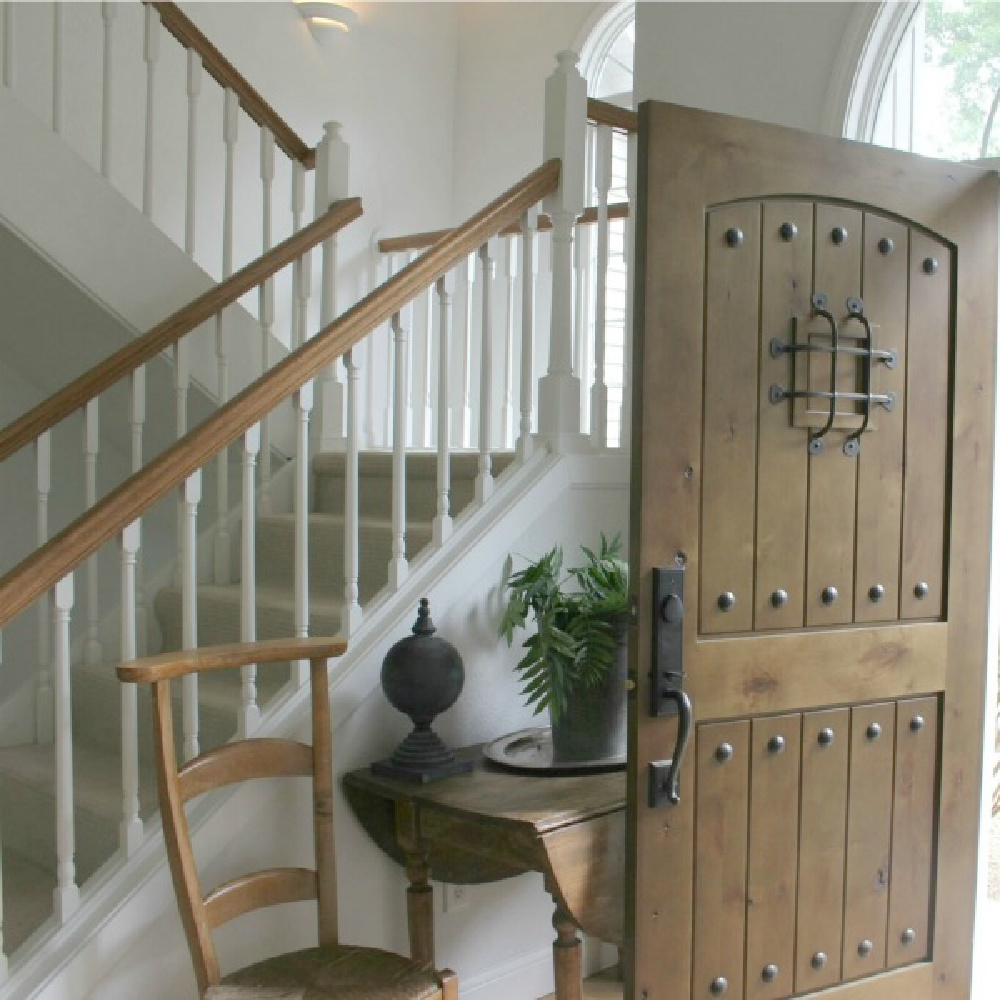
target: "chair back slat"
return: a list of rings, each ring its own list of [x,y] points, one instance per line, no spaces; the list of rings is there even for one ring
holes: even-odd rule
[[[184,766],[178,776],[181,798],[185,802],[207,792],[228,785],[258,778],[307,777],[313,773],[313,751],[310,746],[291,740],[264,738],[258,738],[225,745],[202,754]]]
[[[275,868],[256,872],[236,878],[220,885],[210,892],[204,902],[206,916],[209,924],[213,929],[256,909],[284,903],[306,901],[317,898],[317,876],[315,870],[299,868]]]
[[[310,663],[310,679],[312,704],[313,772],[313,802],[316,868],[318,875],[318,931],[320,945],[338,944],[336,866],[333,809],[333,772],[329,690],[326,660],[314,659]]]
[[[177,773],[170,680],[162,680],[153,685],[154,734],[156,742],[156,764],[165,844],[180,915],[191,955],[200,996],[212,985],[218,985],[220,977],[218,961],[205,908]]]

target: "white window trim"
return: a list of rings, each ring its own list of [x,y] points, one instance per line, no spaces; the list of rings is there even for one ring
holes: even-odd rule
[[[896,51],[919,5],[919,0],[884,0],[884,2],[858,4],[842,40],[835,65],[835,75],[828,92],[822,126],[827,134],[865,141],[869,141],[874,131],[875,120],[884,87],[892,68]]]
[[[635,2],[600,3],[597,11],[590,17],[578,36],[575,49],[580,53],[579,69],[582,76],[590,83],[595,78],[610,50],[626,26],[635,19]]]

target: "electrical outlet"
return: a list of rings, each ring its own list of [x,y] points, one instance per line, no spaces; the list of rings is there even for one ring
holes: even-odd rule
[[[469,902],[469,886],[460,884],[442,883],[442,913],[447,914],[452,914],[466,908]]]

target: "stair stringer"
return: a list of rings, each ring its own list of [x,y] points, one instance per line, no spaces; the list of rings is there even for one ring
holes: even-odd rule
[[[335,763],[339,774],[389,750],[407,730],[406,720],[385,705],[385,711],[397,716],[395,729],[380,733],[381,747],[355,747],[347,752],[337,743],[360,708],[380,696],[379,677],[382,659],[391,644],[409,632],[419,597],[429,595],[438,614],[468,594],[469,581],[487,565],[502,559],[529,525],[573,489],[604,489],[616,497],[617,524],[601,523],[592,530],[624,531],[627,523],[628,457],[620,454],[555,456],[540,448],[525,464],[510,468],[486,507],[476,505],[457,519],[454,532],[443,548],[433,547],[411,565],[408,578],[396,593],[379,595],[366,610],[365,620],[331,676]],[[150,824],[144,843],[125,866],[112,859],[84,888],[79,912],[66,926],[52,930],[46,924],[30,939],[12,963],[8,980],[0,989],[0,1000],[75,1000],[143,996],[150,1000],[172,1000],[187,986],[164,975],[190,976],[190,965],[175,911],[175,902],[157,820]],[[241,826],[233,797],[243,792],[221,791],[194,805],[191,815],[199,857],[210,867],[233,848],[233,831]],[[309,716],[304,690],[279,696],[265,717],[260,735],[288,733],[302,727]],[[488,996],[505,996],[504,987],[520,974],[542,972],[536,948],[519,960],[503,962],[473,980],[490,985]],[[379,925],[375,932],[389,935],[387,946],[406,949],[401,904],[392,910],[398,926]],[[497,733],[451,733],[444,718],[436,726],[448,742],[480,740]],[[513,676],[507,670],[507,702],[519,701]],[[521,716],[500,732],[530,723],[531,716],[520,706]],[[403,878],[388,859],[383,859],[391,881]],[[149,982],[142,982],[142,970],[148,970]],[[496,647],[495,622],[489,622]]]
[[[0,132],[4,137],[4,152],[0,159],[0,221],[135,335],[144,332],[215,285],[215,281],[151,221],[52,130],[33,116],[8,89],[0,87]],[[229,348],[229,387],[233,395],[260,376],[261,326],[238,302],[224,310]],[[193,335],[191,369],[193,382],[211,399],[217,399],[217,367],[214,345],[214,325],[211,321]],[[286,456],[293,453],[294,429],[290,408],[282,407],[272,418],[272,448]],[[272,335],[268,348],[272,366],[289,352],[283,343]]]

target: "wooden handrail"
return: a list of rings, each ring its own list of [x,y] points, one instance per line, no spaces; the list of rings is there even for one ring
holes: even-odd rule
[[[69,572],[153,505],[259,420],[448,271],[558,186],[561,162],[556,159],[548,161],[456,229],[444,236],[429,250],[352,307],[207,418],[198,428],[194,429],[128,479],[0,579],[0,628],[10,621]]]
[[[246,666],[250,664],[279,662],[287,660],[333,658],[343,655],[348,643],[341,637],[313,637],[309,638],[288,638],[229,644],[164,653],[119,664],[116,672],[121,681],[133,683],[153,683],[198,672]]]
[[[382,239],[378,243],[378,250],[383,253],[392,253],[424,249],[432,245],[452,230],[443,229],[435,231]],[[629,214],[629,205],[626,201],[608,205],[608,219],[628,218]],[[596,224],[598,209],[591,205],[577,219],[577,225]],[[537,229],[545,232],[553,227],[550,217],[544,214],[539,214]],[[520,221],[504,228],[498,235],[505,236],[515,236],[521,233]]]
[[[334,203],[326,213],[224,281],[210,289],[141,336],[130,342],[96,366],[11,423],[0,432],[0,463],[136,369],[281,269],[361,215],[362,209],[360,198],[352,198]]]
[[[183,12],[175,3],[143,0],[159,12],[163,26],[186,48],[192,49],[201,56],[204,68],[222,87],[231,89],[237,94],[241,107],[257,124],[270,130],[278,146],[292,159],[301,163],[307,170],[315,166],[315,150],[308,146]]]
[[[638,113],[595,98],[589,98],[587,104],[587,111],[588,119],[596,124],[607,125],[626,132],[638,132],[639,126]]]

